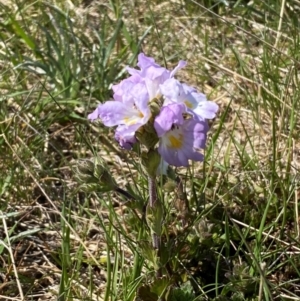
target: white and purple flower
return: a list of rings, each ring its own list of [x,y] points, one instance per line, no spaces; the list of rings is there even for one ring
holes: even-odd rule
[[[140,128],[149,123],[153,126],[159,139],[158,151],[164,161],[170,165],[179,166],[188,166],[189,160],[202,161],[204,157],[201,151],[205,146],[208,127],[206,120],[214,118],[219,107],[213,102],[207,100],[205,95],[196,91],[197,90],[173,78],[176,72],[187,64],[185,61],[180,61],[174,70],[170,71],[165,68],[158,65],[153,58],[148,57],[141,53],[138,57],[138,66],[140,70],[127,67],[127,70],[131,76],[112,87],[114,94],[112,100],[99,105],[94,112],[88,115],[88,119],[93,120],[100,118],[105,126],[109,127],[116,126],[115,138],[124,149],[131,149],[133,144],[137,142],[136,133]],[[152,100],[162,97],[164,102],[160,110],[159,114],[151,119],[152,114],[156,115],[157,113],[152,113],[149,105]]]
[[[153,58],[145,56],[142,52],[138,57],[138,62],[137,66],[142,70],[138,70],[133,68],[127,67],[127,71],[133,76],[137,76],[145,82],[149,96],[149,101],[157,97],[161,96],[160,85],[164,83],[167,80],[173,77],[177,71],[186,66],[186,62],[181,60],[178,64],[174,69],[175,70],[170,71],[163,67],[157,64]]]
[[[160,87],[161,91],[165,98],[164,105],[165,106],[171,103],[184,103],[188,112],[201,119],[214,119],[218,110],[218,105],[212,101],[208,101],[205,95],[201,93],[197,92],[197,90],[183,83],[180,83],[177,79],[171,78],[164,82]]]
[[[115,137],[122,147],[127,149],[135,142],[134,135],[137,130],[148,122],[151,116],[151,112],[149,106],[149,102],[154,98],[160,96],[160,85],[173,76],[179,68],[183,68],[187,63],[181,60],[177,66],[172,72],[156,64],[154,59],[146,56],[142,52],[138,57],[138,66],[142,70],[139,70],[127,67],[128,72],[132,75],[129,78],[125,79],[118,84],[112,87],[114,93],[113,98],[115,99],[99,105],[94,112],[88,115],[88,119],[93,120],[100,118],[105,126],[111,127],[114,126],[118,126],[117,128]]]
[[[154,127],[160,139],[159,140],[158,152],[168,164],[176,166],[188,166],[188,160],[203,161],[204,156],[200,151],[205,148],[206,138],[208,130],[208,125],[206,121],[197,119],[190,118],[186,119],[183,115],[186,111],[185,105],[182,103],[177,104],[175,103],[162,107],[160,114],[155,118]]]

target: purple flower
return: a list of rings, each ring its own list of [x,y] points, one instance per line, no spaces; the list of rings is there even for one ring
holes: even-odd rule
[[[197,92],[197,90],[183,83],[181,83],[177,80],[173,78],[170,78],[160,85],[160,89],[165,98],[164,106],[165,106],[171,103],[184,103],[186,107],[186,111],[201,119],[213,119],[216,115],[217,110],[218,112],[218,106],[215,102],[208,101],[205,95]]]
[[[111,127],[114,126],[118,126],[116,132],[115,137],[122,147],[126,149],[130,149],[132,145],[135,141],[134,134],[139,128],[147,123],[151,116],[150,109],[148,105],[148,97],[147,92],[144,88],[143,84],[135,84],[131,89],[131,98],[127,95],[128,97],[123,101],[108,101],[105,103],[98,106],[94,112],[88,115],[88,119],[93,120],[100,118],[105,126]]]
[[[177,67],[172,72],[156,64],[154,59],[146,56],[142,52],[138,57],[138,64],[139,70],[127,67],[127,69],[131,76],[112,87],[114,93],[113,97],[114,99],[98,106],[95,111],[88,115],[88,119],[93,120],[100,118],[105,126],[111,127],[114,126],[118,126],[116,130],[115,137],[119,143],[123,148],[130,149],[132,145],[136,142],[135,136],[135,132],[149,121],[151,114],[149,103],[152,99],[161,95],[159,86],[172,77],[173,77],[177,70],[187,65],[184,61],[180,61]]]
[[[121,147],[128,150],[132,149],[133,146],[137,141],[134,135],[136,133],[132,131],[130,132],[126,132],[126,129],[122,129],[122,126],[119,126],[115,133],[115,138],[119,143]]]
[[[98,106],[94,112],[88,115],[88,119],[93,120],[100,118],[105,126],[109,127],[119,125],[126,125],[129,127],[139,127],[147,123],[147,122],[151,116],[150,110],[148,106],[148,102],[141,98],[141,99],[137,98],[135,102],[129,103],[125,103],[117,101],[108,101],[105,103]]]
[[[145,56],[142,52],[138,57],[138,62],[137,66],[142,70],[138,70],[133,68],[127,67],[127,71],[133,76],[138,76],[144,81],[148,91],[149,95],[149,100],[150,100],[161,95],[160,90],[160,85],[164,83],[168,79],[173,77],[177,71],[185,66],[186,62],[181,60],[175,68],[174,70],[170,71],[163,67],[157,64],[153,58]]]
[[[206,137],[208,129],[207,121],[192,118],[186,119],[182,116],[186,111],[186,106],[182,103],[174,103],[162,108],[160,114],[155,119],[154,126],[159,138],[160,138],[159,143],[158,151],[164,160],[171,165],[178,166],[188,166],[188,160],[203,161],[204,157],[199,151],[205,148]]]
[[[112,86],[112,89],[114,92],[113,96],[114,100],[124,102],[129,102],[133,99],[132,90],[134,87],[136,85],[143,82],[143,81],[137,74],[123,80],[118,84]],[[146,89],[146,86],[144,86],[144,89]]]

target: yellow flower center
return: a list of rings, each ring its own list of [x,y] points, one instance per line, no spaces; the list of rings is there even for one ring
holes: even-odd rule
[[[193,104],[187,100],[184,101],[184,102],[186,106],[190,109],[194,108],[193,107]]]
[[[139,111],[137,112],[137,116],[128,116],[123,118],[124,123],[127,125],[131,125],[136,124],[139,120],[140,119],[144,117],[143,113]]]
[[[183,135],[181,134],[177,135],[179,136],[170,135],[169,138],[169,140],[171,144],[171,147],[174,148],[181,148],[182,146]]]

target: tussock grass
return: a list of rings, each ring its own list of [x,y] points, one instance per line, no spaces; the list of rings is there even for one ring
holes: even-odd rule
[[[152,280],[156,284],[153,274],[153,253],[148,244],[149,230],[143,222],[143,208],[148,196],[146,180],[134,155],[120,151],[113,140],[111,131],[98,124],[90,124],[85,117],[99,103],[111,98],[110,85],[119,81],[125,76],[124,66],[135,66],[136,55],[142,51],[171,68],[180,59],[188,60],[188,65],[177,77],[196,87],[221,106],[218,117],[212,122],[205,163],[186,170],[176,170],[188,195],[190,211],[183,215],[182,204],[177,202],[181,186],[173,181],[162,183],[159,192],[165,203],[167,215],[165,228],[167,240],[164,257],[177,284],[167,300],[298,300],[300,293],[299,252],[299,121],[299,1],[291,1],[110,1],[95,1],[1,1],[0,8],[0,164],[2,172],[0,179],[0,262],[0,297],[4,300],[147,300],[155,300],[149,289]],[[79,183],[74,176],[79,160],[95,158],[112,174],[120,187],[136,199],[133,203],[117,192],[106,193],[104,187]],[[165,280],[159,279],[162,288]],[[184,228],[185,219],[189,226]]]

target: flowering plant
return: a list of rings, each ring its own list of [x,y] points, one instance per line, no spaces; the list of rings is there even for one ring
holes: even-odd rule
[[[218,107],[215,103],[207,100],[206,96],[195,89],[179,81],[174,78],[175,73],[186,65],[185,61],[180,61],[174,70],[170,71],[156,63],[153,58],[148,57],[141,53],[138,57],[138,64],[139,70],[127,67],[130,76],[112,87],[114,93],[112,99],[100,105],[87,117],[91,120],[101,119],[104,125],[110,127],[116,126],[115,138],[122,148],[129,150],[136,144],[142,145],[140,158],[148,177],[149,198],[147,202],[142,201],[143,214],[145,218],[141,219],[141,226],[145,220],[150,240],[144,241],[136,240],[140,249],[144,250],[145,258],[151,261],[157,275],[156,279],[150,288],[146,285],[139,288],[137,294],[149,296],[155,290],[155,296],[153,300],[166,300],[161,298],[171,289],[176,278],[169,274],[171,269],[170,265],[168,240],[166,236],[169,216],[166,212],[167,205],[164,200],[158,197],[156,178],[157,173],[166,174],[168,165],[179,166],[188,166],[189,160],[198,161],[203,161],[204,157],[202,151],[205,147],[208,129],[207,119],[211,119],[215,117]],[[82,180],[87,181],[84,173],[87,169],[92,171],[88,178],[94,183],[96,174],[99,180],[95,183],[105,191],[115,191],[129,199],[138,200],[134,196],[118,187],[115,181],[109,177],[109,173],[99,165],[90,169],[90,164],[80,165],[78,174]],[[189,205],[184,195],[184,190],[180,181],[176,180],[179,186],[178,201],[178,207],[182,215],[182,225],[187,225],[188,209]],[[165,287],[159,281],[164,280]]]
[[[121,147],[129,150],[137,142],[146,145],[148,149],[154,148],[158,143],[157,151],[165,162],[174,166],[188,166],[188,160],[203,161],[203,155],[201,151],[205,146],[208,128],[207,120],[215,117],[218,107],[215,103],[207,100],[205,95],[193,88],[179,81],[174,78],[175,73],[186,65],[186,61],[180,61],[174,70],[170,71],[156,63],[153,58],[148,57],[141,53],[138,57],[138,66],[140,70],[127,67],[130,76],[112,87],[114,99],[98,106],[95,111],[88,115],[89,120],[101,119],[106,127],[117,126],[115,136]]]

